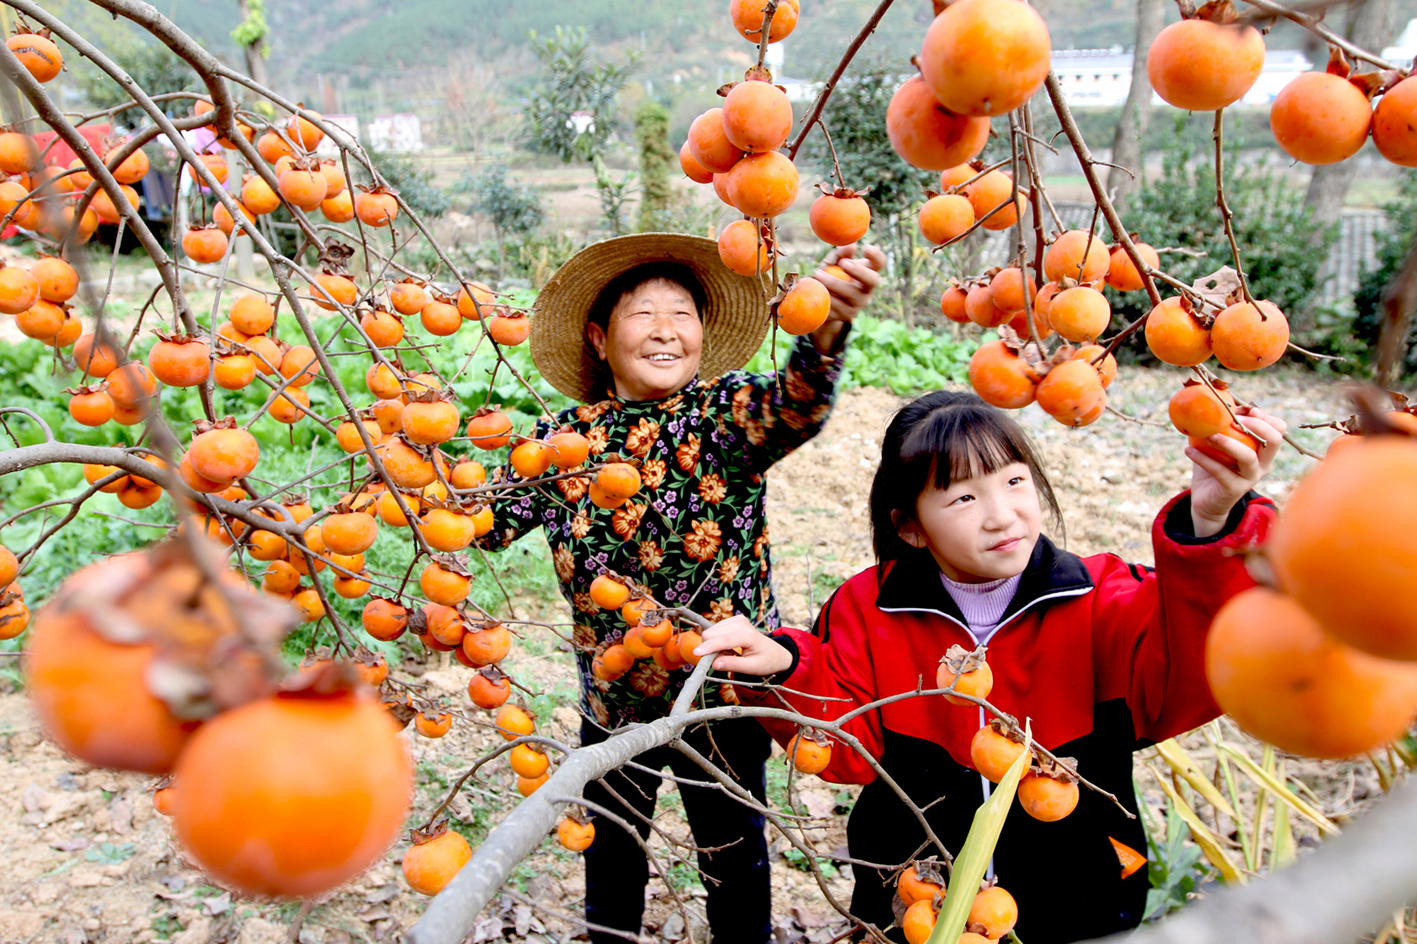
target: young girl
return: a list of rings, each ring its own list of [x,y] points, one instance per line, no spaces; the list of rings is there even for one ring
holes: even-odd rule
[[[1080,559],[1041,535],[1044,507],[1061,533],[1056,501],[1036,455],[1017,423],[973,394],[935,391],[904,407],[889,424],[870,498],[876,565],[848,580],[823,607],[811,632],[787,629],[768,637],[738,616],[707,630],[699,655],[741,647],[742,655],[720,654],[717,669],[767,677],[800,694],[782,695],[802,714],[828,720],[885,696],[933,686],[939,659],[952,646],[988,646],[993,705],[1031,723],[1034,739],[1058,756],[1076,758],[1080,773],[1136,812],[1131,753],[1218,716],[1203,673],[1203,649],[1211,617],[1228,598],[1252,585],[1241,552],[1262,540],[1275,515],[1273,504],[1250,490],[1272,466],[1286,424],[1262,411],[1240,408],[1239,421],[1266,443],[1257,453],[1225,436],[1212,437],[1209,446],[1233,460],[1229,466],[1191,447],[1192,487],[1163,506],[1153,526],[1155,570],[1104,553]],[[1016,806],[1006,822],[993,859],[994,874],[1019,904],[1018,936],[1029,944],[1081,940],[1135,927],[1142,920],[1148,882],[1145,868],[1124,877],[1112,839],[1142,853],[1147,847],[1140,820],[1127,818],[1109,799],[1084,788],[1073,814],[1055,822],[1036,821]],[[936,835],[952,853],[962,847],[976,809],[993,786],[970,766],[970,741],[986,719],[984,709],[931,696],[906,699],[869,712],[845,725],[925,813]],[[824,780],[865,784],[848,822],[848,846],[853,859],[890,866],[903,865],[927,839],[916,817],[854,750],[837,742]],[[884,929],[892,923],[893,870],[856,867],[851,913]],[[777,696],[739,686],[744,703],[782,706]],[[794,724],[764,723],[784,746],[796,732]]]

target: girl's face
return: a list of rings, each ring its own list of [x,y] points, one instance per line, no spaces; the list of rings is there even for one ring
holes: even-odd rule
[[[989,474],[954,481],[945,489],[930,487],[917,498],[914,520],[903,523],[900,536],[916,548],[928,548],[946,576],[959,583],[979,583],[1017,575],[1025,570],[1041,531],[1041,506],[1028,466],[1017,461]]]

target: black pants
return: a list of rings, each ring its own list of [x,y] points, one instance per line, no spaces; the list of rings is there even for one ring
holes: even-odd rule
[[[678,788],[697,847],[726,847],[697,855],[707,894],[707,914],[714,940],[739,944],[763,944],[770,939],[770,875],[762,817],[719,789],[682,786]],[[595,841],[584,853],[586,872],[586,919],[594,924],[639,933],[650,867],[642,849],[628,832],[602,817],[597,817]],[[771,751],[771,739],[755,719],[735,719],[713,723],[711,738],[703,725],[686,733],[683,740],[732,776],[760,802],[765,802],[765,762]],[[653,818],[657,788],[662,778],[640,770],[620,769],[604,778],[611,789],[643,816]],[[678,778],[710,782],[709,775],[674,748],[662,747],[640,754],[634,761],[656,771],[667,768]],[[616,800],[599,781],[586,785],[584,798],[620,815],[647,839],[650,826]],[[582,745],[606,740],[605,733],[583,721]],[[591,944],[623,944],[623,939],[591,930]]]

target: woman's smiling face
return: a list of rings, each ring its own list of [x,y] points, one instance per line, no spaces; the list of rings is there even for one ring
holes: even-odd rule
[[[592,322],[587,325],[587,335],[593,347],[612,371],[617,396],[628,401],[654,400],[669,396],[681,389],[698,373],[703,345],[703,326],[695,301],[689,291],[677,282],[660,278],[646,281],[624,294],[613,308],[604,328]]]

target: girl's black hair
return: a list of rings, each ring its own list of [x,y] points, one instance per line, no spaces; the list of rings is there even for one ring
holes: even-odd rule
[[[1012,418],[972,393],[936,391],[917,398],[895,413],[884,435],[881,460],[873,481],[869,500],[873,545],[878,564],[899,558],[915,549],[899,537],[900,526],[915,516],[917,498],[931,486],[944,490],[954,480],[990,474],[1014,462],[1023,462],[1029,469],[1054,532],[1063,537],[1063,523],[1056,499],[1040,460],[1022,429]]]
[[[598,296],[588,315],[588,322],[599,325],[603,329],[607,329],[610,316],[614,308],[624,296],[631,293],[646,282],[664,280],[678,284],[688,292],[694,301],[698,315],[702,321],[707,301],[707,296],[701,282],[689,266],[675,262],[659,261],[642,264],[630,269],[613,278]]]

